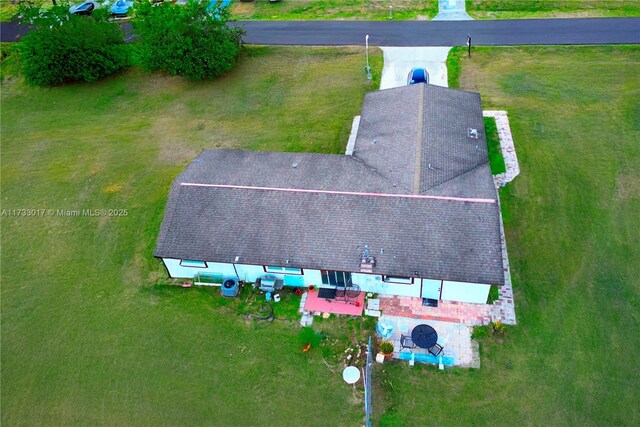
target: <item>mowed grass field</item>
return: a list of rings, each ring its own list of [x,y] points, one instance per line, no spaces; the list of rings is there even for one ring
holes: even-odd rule
[[[640,424],[640,282],[640,67],[640,47],[531,47],[523,48],[476,48],[470,60],[462,48],[454,52],[461,67],[460,88],[482,93],[484,109],[507,109],[522,174],[500,192],[514,287],[518,326],[508,328],[503,338],[481,338],[482,369],[438,371],[431,367],[410,368],[405,364],[391,364],[376,370],[378,387],[375,408],[382,425],[498,425],[611,426]]]
[[[467,13],[475,19],[515,19],[538,18],[571,18],[640,16],[640,4],[635,0],[465,0]]]
[[[235,18],[240,19],[275,20],[389,20],[389,6],[393,7],[393,20],[423,20],[432,19],[438,12],[438,0],[282,0],[278,2],[270,2],[266,0],[257,0],[250,2],[233,2],[230,7]],[[475,19],[508,19],[589,17],[640,16],[640,6],[636,0],[457,0],[466,2],[466,11]]]
[[[361,396],[344,383],[336,360],[326,359],[318,348],[303,354],[298,323],[279,319],[269,326],[256,327],[244,316],[219,306],[218,289],[183,289],[164,285],[167,272],[152,255],[172,179],[204,148],[232,148],[343,153],[354,114],[359,114],[364,94],[379,84],[365,79],[363,49],[342,48],[247,48],[233,72],[213,82],[195,83],[133,71],[98,83],[44,89],[25,87],[19,79],[4,81],[1,96],[1,209],[128,209],[125,217],[16,217],[6,213],[1,219],[1,323],[2,425],[14,425],[359,425],[363,417]],[[372,50],[375,79],[381,69],[381,51]]]
[[[303,355],[296,322],[278,321],[267,327],[256,327],[220,304],[211,291],[165,287],[164,270],[151,256],[171,180],[203,148],[226,147],[342,153],[353,115],[359,112],[364,92],[378,86],[364,81],[362,50],[278,48],[251,48],[232,73],[213,83],[195,83],[132,72],[95,84],[36,90],[13,80],[3,84],[1,117],[2,208],[128,209],[128,216],[116,218],[2,217],[2,311],[2,424],[281,425],[361,425],[362,397],[343,384],[336,364],[317,348]],[[375,367],[375,422],[384,425],[639,425],[640,275],[640,113],[638,81],[640,50],[636,47],[476,48],[470,60],[458,49],[459,87],[481,92],[485,108],[508,110],[522,174],[501,192],[519,325],[508,329],[503,338],[481,337],[482,369],[476,370],[447,369],[391,363]],[[317,322],[326,333],[333,331],[331,322]],[[377,53],[373,69],[380,71],[381,57]]]
[[[234,2],[229,6],[234,18],[241,19],[276,20],[389,20],[389,6],[393,5],[392,14],[394,20],[411,19],[418,19],[425,20],[433,18],[438,13],[438,0],[394,0],[392,3],[386,0],[284,0],[277,2],[270,2],[266,0],[258,0],[250,2]]]

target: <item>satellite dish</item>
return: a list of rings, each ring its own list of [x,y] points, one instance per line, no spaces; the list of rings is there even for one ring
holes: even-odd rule
[[[360,378],[360,371],[357,367],[353,366],[349,366],[344,369],[343,374],[343,378],[346,383],[351,384],[355,384]]]

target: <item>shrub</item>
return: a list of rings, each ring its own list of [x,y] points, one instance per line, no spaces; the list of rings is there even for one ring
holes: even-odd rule
[[[389,341],[386,340],[381,342],[380,347],[381,352],[386,355],[391,354],[394,352],[394,348],[393,344]]]
[[[489,325],[489,329],[493,335],[494,334],[503,335],[505,330],[505,326],[499,321],[494,321],[496,322],[490,322]]]
[[[238,56],[244,30],[239,28],[231,28],[227,26],[228,12],[223,9],[207,10],[207,3],[193,0],[184,5],[172,4],[167,2],[154,6],[147,0],[136,4],[136,17],[133,22],[137,39],[136,50],[136,58],[139,65],[145,70],[155,72],[159,71],[174,75],[195,79],[209,79],[220,75],[233,67]]]
[[[107,21],[106,12],[101,10],[94,12],[94,16],[80,16],[70,15],[66,6],[55,6],[48,10],[40,12],[34,6],[22,13],[33,26],[33,29],[18,43],[24,76],[27,82],[43,86],[75,81],[91,82],[124,69],[129,65],[129,49],[124,42],[122,30],[115,24]]]

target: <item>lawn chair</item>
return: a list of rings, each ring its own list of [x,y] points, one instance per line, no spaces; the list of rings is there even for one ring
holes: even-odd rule
[[[449,335],[448,334],[444,337],[438,337],[438,339],[435,345],[429,349],[428,348],[429,353],[435,356],[436,356],[440,355],[443,351],[444,346],[448,340],[449,339]]]
[[[356,304],[361,292],[360,287],[357,285],[352,285],[348,287],[347,287],[345,291],[345,302],[352,304]]]
[[[401,335],[400,344],[401,350],[405,348],[411,349],[415,348],[415,344],[414,344],[412,339],[411,336]]]
[[[443,346],[439,345],[441,344],[436,343],[433,347],[429,348],[428,351],[429,353],[435,356],[437,356],[441,354],[443,350]]]

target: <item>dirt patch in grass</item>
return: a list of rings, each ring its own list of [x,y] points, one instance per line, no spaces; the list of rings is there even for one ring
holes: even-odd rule
[[[636,175],[620,175],[616,177],[616,193],[618,198],[624,200],[636,199],[640,199],[640,178]]]

